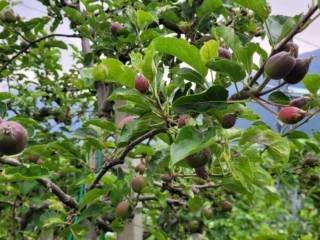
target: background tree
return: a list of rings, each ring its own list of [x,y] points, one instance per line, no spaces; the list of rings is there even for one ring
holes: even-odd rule
[[[1,0],[0,65],[1,80],[7,83],[8,91],[0,93],[2,121],[0,127],[1,174],[0,199],[0,237],[6,239],[36,239],[49,234],[57,238],[86,239],[91,223],[98,236],[119,232],[135,213],[143,213],[145,239],[187,239],[192,235],[199,235],[204,239],[319,239],[319,169],[318,165],[320,136],[317,131],[311,136],[297,130],[319,112],[320,75],[307,75],[310,59],[299,59],[294,37],[309,26],[319,15],[318,5],[312,2],[308,12],[294,17],[270,16],[268,4],[263,0],[247,1],[197,0],[180,2],[119,0],[115,1],[40,1],[48,9],[48,16],[26,20],[14,13],[9,2]],[[273,130],[247,105],[256,102],[274,115],[274,121],[292,125],[291,130],[281,135]],[[282,85],[302,82],[309,91],[309,95],[301,99],[291,99],[279,90]],[[72,50],[75,63],[69,72],[62,71],[60,55],[63,49]],[[75,34],[57,33],[56,29],[67,18]],[[257,43],[256,38],[268,38],[273,51],[269,54]],[[64,43],[63,38],[81,38],[83,50]],[[247,129],[234,128],[239,117],[253,122]],[[129,115],[118,124],[114,124],[115,110]],[[283,79],[280,85],[270,90],[265,86],[274,79]],[[28,131],[28,145],[24,150],[23,130],[18,123]],[[113,102],[124,99],[126,104],[115,109]],[[297,190],[299,203],[292,201],[292,190]],[[97,154],[98,164],[90,164],[90,159]],[[136,167],[132,163],[137,159],[141,160]],[[281,111],[276,113],[273,107],[281,107]],[[252,60],[259,57],[259,65]],[[129,168],[118,168],[125,163]]]

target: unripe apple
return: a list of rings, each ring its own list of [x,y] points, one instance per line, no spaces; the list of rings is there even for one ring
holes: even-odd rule
[[[111,31],[113,35],[114,33],[114,35],[120,32],[123,28],[122,24],[118,22],[112,22],[111,25]]]
[[[290,52],[290,51],[292,52],[294,57],[297,58],[299,53],[299,46],[295,43],[292,41],[288,42],[283,48],[283,51]]]
[[[23,126],[16,122],[12,121],[6,121],[0,120],[0,154],[9,155],[14,155],[19,153],[23,151],[27,144],[28,139],[28,135],[26,130]]]
[[[28,161],[33,163],[37,163],[37,162],[40,158],[41,157],[37,154],[32,154],[28,155],[27,159]]]
[[[306,167],[311,167],[311,168],[315,167],[319,165],[319,162],[317,158],[313,156],[311,157],[309,157],[304,161],[303,166]]]
[[[304,76],[305,77],[309,70],[309,67],[311,63],[313,58],[311,56],[310,58],[304,59],[296,59],[296,62],[293,68],[289,73],[289,74],[285,76],[283,80],[288,83],[291,84],[295,84],[303,80]]]
[[[115,214],[116,212],[117,217],[124,219],[128,217],[129,216],[131,211],[130,206],[130,204],[128,200],[125,200],[121,202],[116,206]]]
[[[187,122],[189,118],[189,115],[185,114],[184,114],[180,116],[179,117],[177,120],[177,126],[180,128],[186,125]]]
[[[203,208],[202,210],[202,214],[203,214],[205,218],[210,219],[213,215],[213,209],[211,208]]]
[[[131,184],[133,191],[137,193],[141,193],[142,190],[147,186],[147,182],[144,176],[141,175],[133,177]]]
[[[135,167],[135,171],[141,174],[143,174],[144,173],[146,169],[146,165],[142,163],[140,163]]]
[[[135,80],[135,88],[141,93],[146,93],[148,91],[149,87],[149,83],[147,79],[143,76],[142,75],[138,75]]]
[[[134,120],[134,116],[130,116],[132,115],[128,116],[124,118],[119,122],[117,126],[119,128],[117,129],[121,129],[126,125],[130,123]]]
[[[264,69],[265,73],[272,79],[281,79],[287,76],[294,67],[296,62],[295,58],[290,55],[292,54],[287,52],[283,51],[282,51],[270,57],[266,62]]]
[[[226,200],[225,200],[221,202],[221,209],[224,211],[231,211],[233,207],[232,203]]]
[[[198,167],[200,168],[195,168],[196,175],[200,178],[205,179],[205,180],[208,179],[209,175],[206,169],[204,168],[206,167]]]
[[[237,118],[238,114],[236,113],[228,113],[224,115],[222,119],[221,124],[223,128],[228,129],[234,127],[234,126],[236,123]]]
[[[231,59],[232,56],[230,51],[226,48],[224,48],[220,47],[218,50],[218,55],[220,58]]]
[[[289,124],[294,124],[300,121],[305,117],[306,113],[306,112],[298,108],[289,106],[291,107],[286,107],[280,110],[278,114],[278,118],[283,122]]]
[[[302,98],[297,98],[290,101],[289,105],[295,107],[302,109],[307,106],[311,99],[310,97],[300,97]]]
[[[211,158],[211,153],[210,149],[206,148],[202,150],[201,151],[191,155],[186,158],[186,160],[189,166],[193,168],[199,168],[204,166]]]

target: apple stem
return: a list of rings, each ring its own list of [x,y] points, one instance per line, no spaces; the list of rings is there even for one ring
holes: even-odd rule
[[[268,111],[274,115],[277,116],[278,114],[264,104],[257,98],[256,97],[252,97],[252,99],[256,101],[256,102]]]

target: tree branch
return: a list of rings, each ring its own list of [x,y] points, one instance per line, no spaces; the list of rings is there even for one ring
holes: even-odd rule
[[[54,37],[62,37],[75,38],[79,38],[79,35],[75,34],[70,35],[66,34],[50,34],[30,42],[29,41],[28,45],[21,50],[8,60],[3,66],[0,70],[0,73],[4,71],[7,67],[8,66],[17,58],[24,53],[33,45],[46,39]]]
[[[38,182],[45,187],[50,190],[53,194],[57,196],[60,201],[65,204],[65,206],[76,209],[78,209],[78,205],[76,201],[69,195],[64,192],[61,188],[49,180],[45,179],[37,179]],[[0,163],[6,164],[12,166],[25,166],[21,162],[15,159],[8,157],[0,157]]]
[[[142,142],[146,139],[150,138],[158,134],[158,133],[165,132],[165,129],[161,128],[162,129],[154,129],[146,133],[129,143],[122,153],[118,158],[114,159],[111,158],[111,162],[109,163],[105,163],[103,167],[96,176],[95,180],[93,182],[89,187],[89,191],[90,190],[94,188],[96,184],[98,184],[101,179],[108,170],[117,165],[123,164],[124,162],[124,160],[128,153],[138,144]]]
[[[77,203],[72,197],[61,190],[61,188],[49,180],[43,179],[38,179],[37,181],[46,188],[50,190],[53,194],[57,196],[60,201],[66,206],[70,208],[76,209],[80,208],[79,207]],[[17,166],[15,167],[21,166],[25,166],[21,162],[13,158],[7,157],[2,156],[1,158],[0,156],[0,163],[12,166]],[[112,231],[112,229],[101,219],[97,219],[97,225],[102,229],[108,231]],[[21,227],[23,227],[22,224],[21,222]]]

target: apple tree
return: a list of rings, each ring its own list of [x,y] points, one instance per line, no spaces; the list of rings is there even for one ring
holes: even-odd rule
[[[46,16],[28,19],[15,13],[15,2],[0,0],[0,76],[2,89],[0,93],[0,183],[0,239],[94,239],[98,237],[114,239],[132,219],[135,214],[143,216],[144,239],[187,239],[191,238],[224,240],[231,239],[299,239],[308,240],[319,239],[320,179],[320,130],[318,124],[311,135],[299,130],[320,112],[320,74],[307,74],[313,58],[300,58],[295,36],[306,29],[319,15],[319,4],[312,0],[308,11],[296,16],[273,16],[266,0],[183,0],[179,1],[159,0],[82,0],[58,1],[38,0],[47,10]],[[281,87],[301,83],[310,92],[305,96],[293,99]],[[288,127],[288,131],[277,131],[256,108],[261,106],[275,125]],[[66,51],[72,55],[71,67],[65,70],[63,55]],[[259,43],[265,39],[269,41],[271,51],[264,49]],[[58,30],[67,23],[71,34]],[[79,44],[69,44],[65,39],[75,39]],[[245,127],[240,127],[239,122],[245,122]]]

